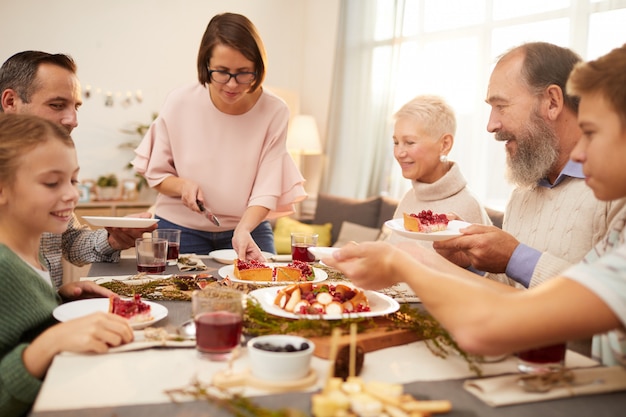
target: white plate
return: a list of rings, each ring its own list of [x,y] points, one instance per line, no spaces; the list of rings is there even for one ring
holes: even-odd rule
[[[366,290],[364,291],[369,303],[371,311],[367,312],[350,313],[346,313],[339,315],[301,315],[292,313],[278,307],[274,302],[278,291],[287,286],[280,287],[268,287],[255,290],[248,294],[257,299],[264,310],[268,313],[280,317],[296,319],[300,318],[333,320],[345,318],[368,317],[375,317],[393,313],[399,309],[399,303],[390,297],[375,291]]]
[[[109,306],[109,298],[94,298],[92,299],[87,299],[70,302],[60,305],[53,310],[53,316],[58,320],[63,322],[81,317],[99,311],[108,312]],[[167,308],[160,304],[148,301],[141,300],[150,306],[153,320],[139,323],[131,323],[132,329],[142,329],[151,325],[167,317],[168,313]]]
[[[276,262],[288,262],[288,263],[292,261],[292,255],[290,254],[278,254],[276,255],[272,255],[270,259]]]
[[[217,262],[225,264],[233,264],[233,260],[237,259],[237,252],[233,249],[224,249],[220,250],[216,250],[209,253],[209,257],[213,259]],[[266,259],[271,259],[275,255],[268,252],[261,252]]]
[[[403,236],[419,240],[432,241],[446,240],[455,237],[463,235],[458,229],[472,225],[466,222],[455,220],[450,221],[446,230],[437,232],[427,233],[415,232],[409,231],[404,228],[404,221],[402,217],[397,219],[389,220],[384,224],[388,227]]]
[[[148,218],[124,217],[110,217],[88,216],[83,216],[81,217],[94,226],[106,227],[129,228],[146,228],[157,223],[160,219]]]
[[[341,248],[331,247],[309,247],[308,250],[311,253],[317,258],[315,259],[321,259],[325,257],[332,257],[332,253],[340,249]]]
[[[234,265],[231,264],[223,267],[218,270],[218,274],[223,278],[228,277],[232,282],[254,284],[273,284],[282,285],[295,282],[296,281],[252,281],[242,280],[235,278],[234,273]],[[305,282],[318,282],[326,280],[328,277],[327,273],[323,270],[318,268],[313,268],[315,276],[314,280]],[[273,269],[276,266],[285,266],[288,264],[267,263],[266,265]]]

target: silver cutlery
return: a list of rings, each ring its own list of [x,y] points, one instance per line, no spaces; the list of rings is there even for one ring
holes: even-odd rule
[[[518,381],[518,383],[525,391],[535,393],[543,393],[548,392],[555,388],[561,387],[566,388],[572,388],[587,385],[602,384],[606,382],[602,379],[595,379],[579,381],[571,370],[567,369],[563,369],[557,371],[538,374],[532,374],[521,376]]]
[[[219,220],[210,210],[205,207],[203,203],[199,200],[195,200],[199,208],[202,213],[217,226],[221,226]]]

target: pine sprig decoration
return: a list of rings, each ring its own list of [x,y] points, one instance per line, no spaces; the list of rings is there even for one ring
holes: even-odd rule
[[[198,400],[205,400],[231,413],[237,417],[305,417],[308,415],[300,411],[290,408],[283,408],[276,410],[267,409],[259,406],[250,399],[239,394],[233,393],[210,384],[203,384],[195,378],[188,387],[168,390],[165,391],[171,401],[177,403],[181,401],[185,401],[191,398]]]

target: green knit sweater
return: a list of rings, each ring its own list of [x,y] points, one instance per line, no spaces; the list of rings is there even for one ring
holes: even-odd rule
[[[6,417],[26,415],[35,400],[43,381],[32,376],[25,368],[22,359],[23,352],[30,342],[47,328],[56,323],[51,313],[61,301],[54,288],[44,282],[34,270],[5,245],[0,244],[0,416]]]

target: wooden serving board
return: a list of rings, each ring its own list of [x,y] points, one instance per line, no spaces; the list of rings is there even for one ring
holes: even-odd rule
[[[357,344],[361,346],[365,353],[421,340],[421,338],[416,332],[409,330],[389,330],[389,320],[382,318],[374,319],[379,326],[357,334]],[[321,358],[326,359],[330,358],[331,342],[332,338],[329,336],[321,337],[308,337],[315,343],[315,347],[314,355]],[[344,334],[339,339],[338,349],[344,346],[350,344],[350,334]]]

